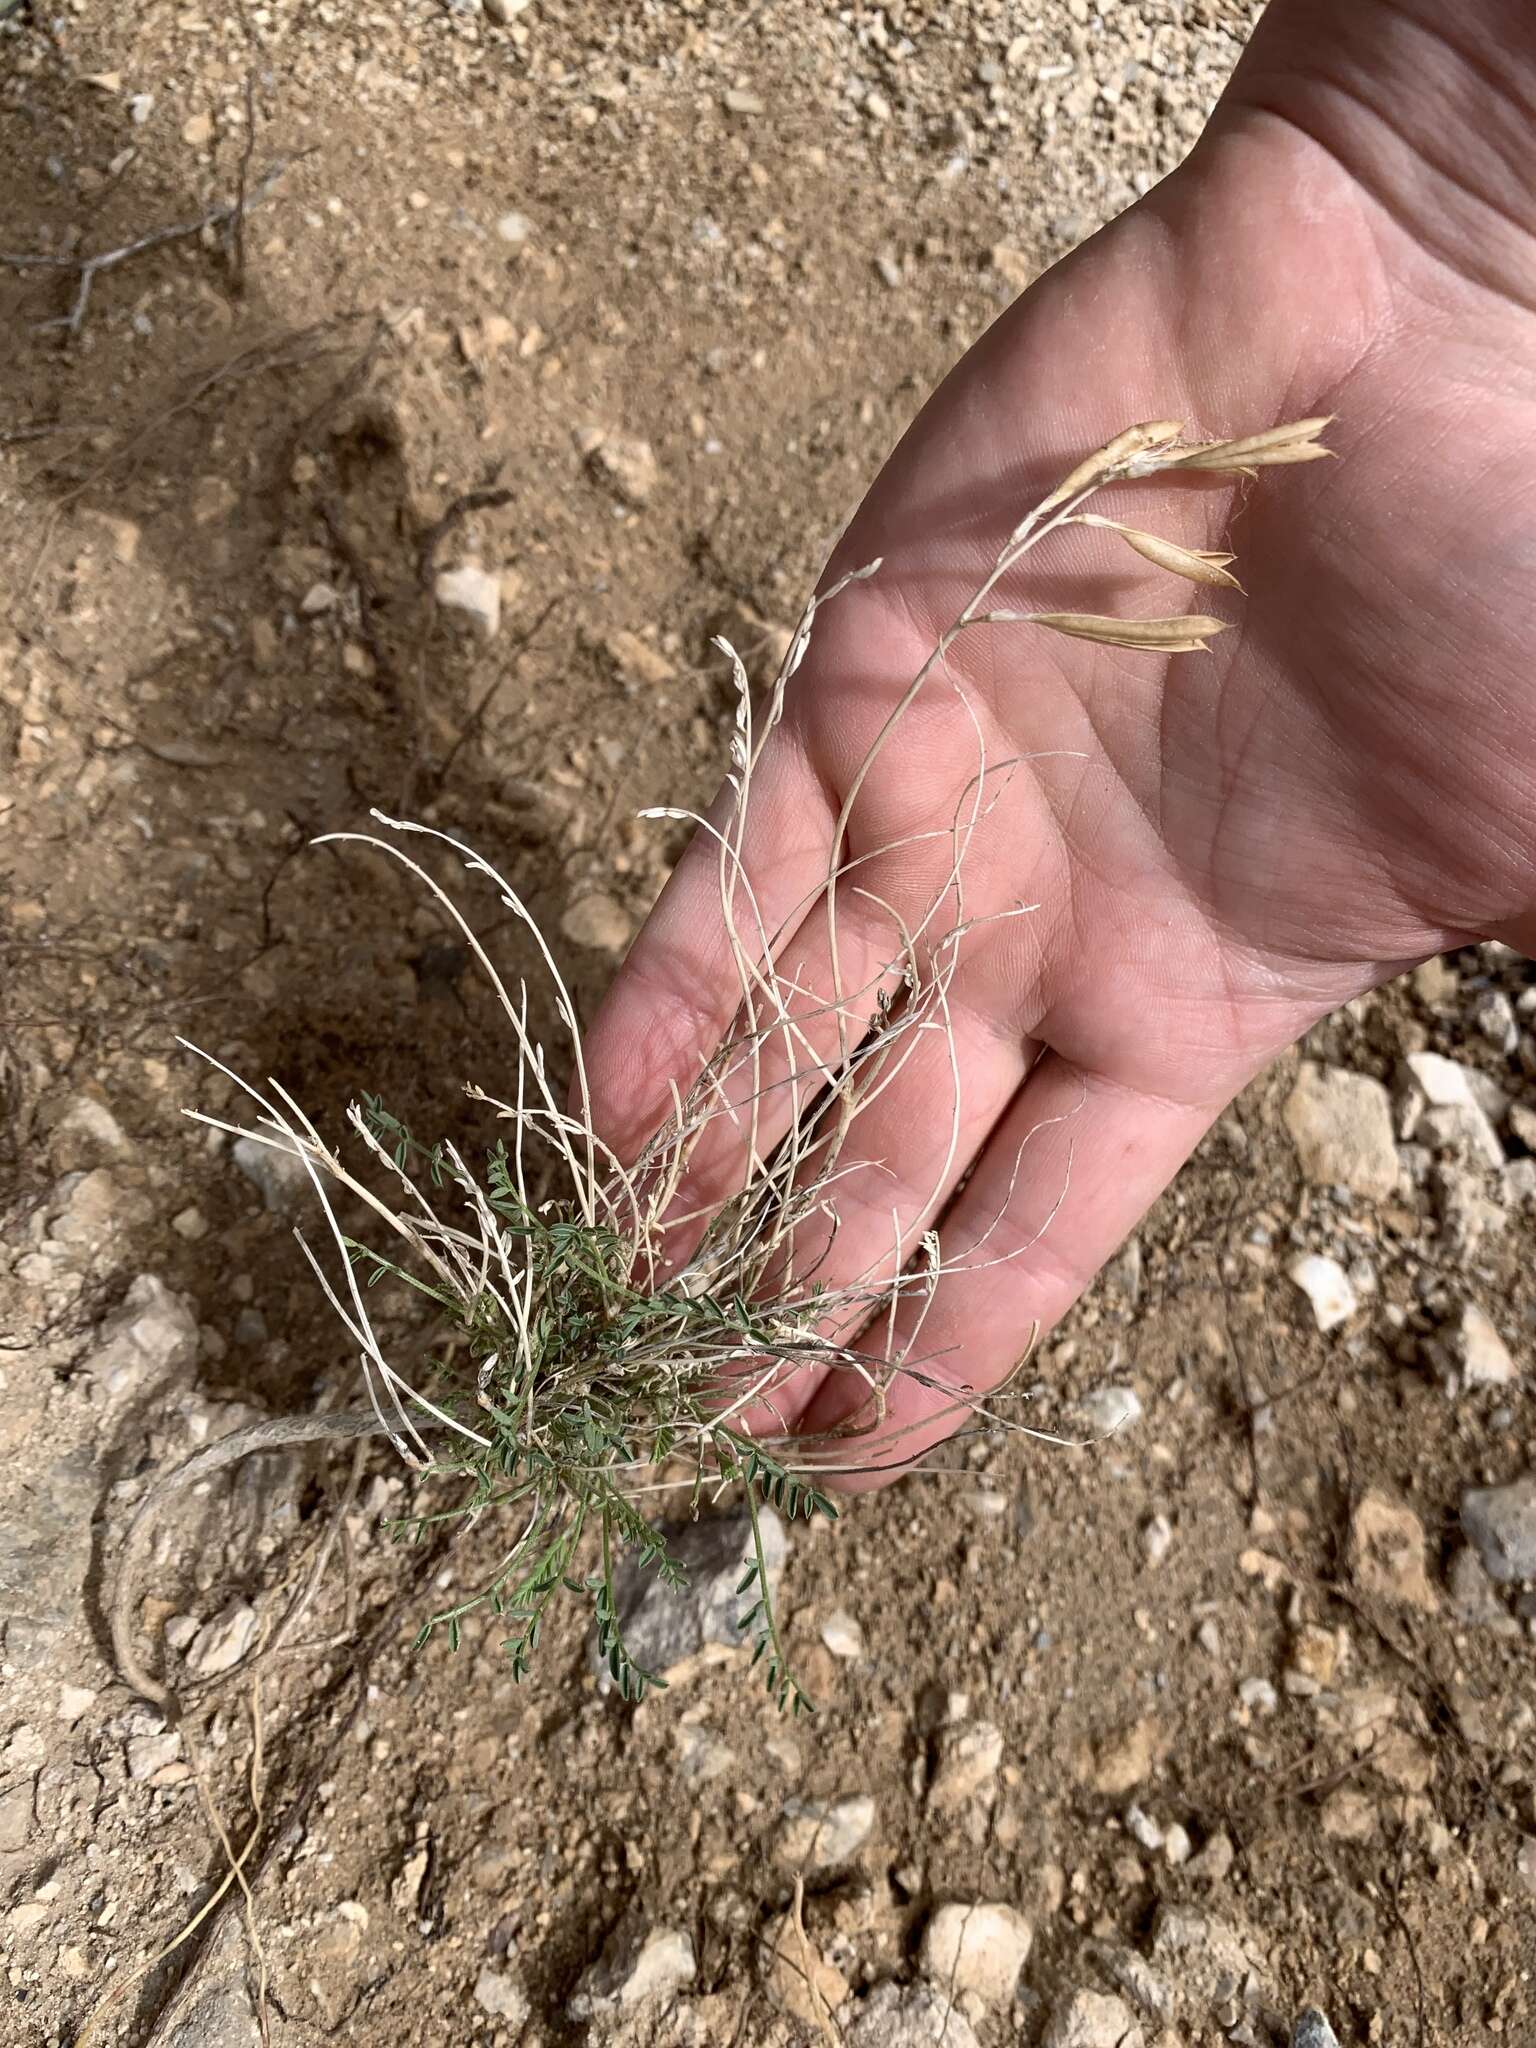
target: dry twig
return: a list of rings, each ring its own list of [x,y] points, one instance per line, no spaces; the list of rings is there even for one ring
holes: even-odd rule
[[[68,313],[41,323],[42,330],[63,329],[71,339],[81,333],[95,281],[99,276],[139,256],[212,229],[229,229],[232,223],[266,200],[295,159],[276,161],[252,190],[209,210],[193,220],[162,226],[118,247],[86,257],[0,251],[0,266],[22,271],[43,270],[78,274],[76,295]]]

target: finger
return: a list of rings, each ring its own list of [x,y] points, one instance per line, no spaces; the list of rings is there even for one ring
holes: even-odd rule
[[[743,994],[732,935],[752,962],[760,962],[787,921],[811,899],[830,859],[835,817],[818,777],[795,737],[781,729],[770,742],[756,772],[737,864],[727,856],[723,873],[719,836],[729,828],[737,799],[728,784],[718,793],[707,815],[712,831],[697,832],[660,896],[585,1035],[584,1051],[594,1126],[621,1157],[632,1158],[671,1110],[671,1083],[685,1095],[723,1035]],[[734,907],[728,921],[722,900],[723,885]]]
[[[842,1481],[855,1491],[884,1482],[955,1431],[970,1403],[1003,1384],[1029,1347],[1032,1331],[1052,1328],[1165,1187],[1230,1098],[1230,1090],[1201,1101],[1176,1102],[1131,1090],[1100,1075],[1083,1076],[1057,1054],[1048,1052],[1004,1114],[940,1233],[944,1272],[905,1373],[898,1373],[887,1394],[877,1436],[849,1439],[849,1463],[868,1467]],[[852,1374],[833,1370],[798,1419],[797,1432],[808,1437],[837,1429],[866,1403],[866,1389]],[[891,1355],[897,1358],[916,1327],[916,1310],[908,1306],[897,1316]]]

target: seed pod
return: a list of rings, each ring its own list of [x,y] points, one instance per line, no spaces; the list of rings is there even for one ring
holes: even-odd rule
[[[1155,421],[1134,425],[1124,430],[1074,468],[1037,509],[1043,514],[1098,480],[1105,479],[1129,460],[1175,441],[1182,430],[1182,422]]]
[[[1191,615],[1145,619],[1128,619],[1077,613],[1018,614],[1021,619],[1070,637],[1139,650],[1169,653],[1206,650],[1209,638],[1226,629],[1223,622],[1207,616]]]
[[[1175,452],[1172,459],[1158,465],[1161,469],[1238,472],[1248,473],[1262,467],[1308,462],[1331,457],[1334,451],[1320,444],[1315,437],[1336,417],[1331,414],[1302,420],[1231,440],[1204,444]]]
[[[1229,552],[1191,549],[1157,536],[1096,515],[1082,514],[1080,523],[1117,532],[1137,554],[1156,565],[1193,581],[1237,589],[1242,588],[1226,567],[1235,557]]]

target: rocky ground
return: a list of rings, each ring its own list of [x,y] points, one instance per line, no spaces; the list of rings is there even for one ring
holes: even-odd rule
[[[785,1724],[743,1667],[727,1618],[743,1533],[728,1512],[703,1527],[688,1601],[631,1620],[673,1682],[636,1709],[602,1690],[575,1602],[515,1687],[491,1629],[411,1651],[421,1613],[495,1551],[496,1531],[401,1548],[387,1534],[416,1487],[387,1454],[286,1447],[208,1475],[155,1517],[123,1612],[136,1652],[186,1706],[179,1719],[122,1684],[106,1633],[127,1522],[162,1468],[257,1418],[351,1405],[356,1377],[293,1244],[294,1186],[180,1111],[230,1107],[227,1085],[176,1048],[179,1032],[247,1073],[279,1075],[330,1127],[361,1088],[433,1131],[468,1130],[460,1080],[495,1071],[498,1024],[449,932],[392,870],[307,840],[383,804],[457,829],[510,864],[591,1005],[677,849],[633,812],[705,793],[723,757],[719,629],[763,672],[840,521],[927,388],[1024,281],[1171,167],[1198,132],[1255,12],[1236,0],[703,7],[605,0],[112,9],[78,0],[0,27],[0,252],[58,260],[0,270],[9,359],[0,412],[0,1205],[0,1921],[5,2039],[23,2043],[605,2043],[1094,2048],[1524,2040],[1536,2033],[1536,1414],[1530,1405],[1536,1194],[1536,974],[1501,948],[1470,949],[1348,1009],[1242,1100],[1038,1362],[1030,1421],[1073,1444],[973,1442],[948,1470],[783,1535],[780,1604],[817,1717]],[[477,928],[515,971],[519,935],[488,913]],[[188,230],[86,271],[165,226]]]

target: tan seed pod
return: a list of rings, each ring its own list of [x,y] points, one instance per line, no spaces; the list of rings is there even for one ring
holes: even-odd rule
[[[1242,587],[1225,566],[1236,558],[1229,552],[1191,549],[1157,536],[1096,515],[1086,514],[1080,516],[1083,524],[1117,532],[1137,554],[1156,565],[1190,580],[1235,589]]]
[[[1169,653],[1205,650],[1210,637],[1226,629],[1223,622],[1201,614],[1147,619],[1127,619],[1078,613],[1038,613],[1017,615],[1023,620],[1071,637],[1134,649]]]
[[[1177,440],[1183,423],[1174,421],[1154,421],[1134,425],[1124,430],[1074,468],[1037,509],[1043,514],[1097,481],[1106,477],[1133,458]]]
[[[1250,472],[1265,466],[1278,466],[1330,458],[1334,452],[1315,439],[1335,416],[1319,416],[1277,427],[1259,433],[1172,452],[1171,459],[1158,466],[1168,470],[1232,471]]]

